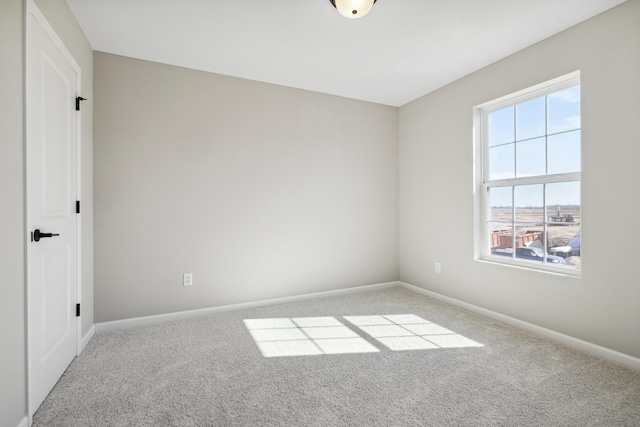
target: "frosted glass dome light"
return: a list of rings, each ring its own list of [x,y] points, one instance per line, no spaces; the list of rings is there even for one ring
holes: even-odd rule
[[[332,4],[336,7],[340,14],[347,18],[354,19],[359,18],[367,14],[371,9],[373,5],[377,0],[330,0]]]

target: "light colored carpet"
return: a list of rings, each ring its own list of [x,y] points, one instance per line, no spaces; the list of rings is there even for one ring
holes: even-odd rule
[[[34,417],[34,426],[444,426],[640,426],[640,373],[568,348],[520,330],[400,288],[239,311],[97,334],[65,373]],[[369,353],[325,354],[310,356],[264,357],[243,320],[250,319],[311,317],[332,316],[380,351]],[[393,351],[349,323],[343,316],[383,315],[388,314],[415,314],[484,346]]]

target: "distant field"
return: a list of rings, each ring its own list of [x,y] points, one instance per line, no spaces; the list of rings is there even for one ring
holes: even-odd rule
[[[573,222],[555,223],[548,223],[547,229],[548,237],[548,248],[567,245],[572,238],[577,234],[580,228],[580,210],[562,210],[561,215],[569,214],[573,216]],[[547,215],[554,217],[557,213],[556,209],[549,210],[546,216],[542,209],[516,209],[516,224],[520,222],[531,222],[535,224],[518,227],[516,231],[516,236],[530,232],[543,231],[543,222],[548,219]],[[511,220],[511,209],[507,208],[491,208],[491,220]],[[507,230],[508,228],[501,225],[497,224],[492,227],[492,231],[497,230]]]

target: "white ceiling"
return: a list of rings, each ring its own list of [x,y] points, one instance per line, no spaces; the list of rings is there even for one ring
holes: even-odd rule
[[[67,0],[94,50],[265,82],[395,106],[400,106],[449,83],[621,3],[626,0],[379,0],[365,17],[354,20],[343,18],[327,0]]]

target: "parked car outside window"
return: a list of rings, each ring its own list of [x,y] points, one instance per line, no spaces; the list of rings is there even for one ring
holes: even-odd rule
[[[559,256],[563,258],[566,258],[574,256],[580,256],[580,232],[578,232],[570,242],[565,246],[561,246],[550,248],[549,252],[554,255]]]
[[[544,259],[544,252],[541,248],[535,247],[516,247],[516,258],[521,259],[525,259],[538,261],[542,262]],[[491,255],[497,255],[504,256],[513,257],[513,250],[509,248],[507,249],[496,249],[491,251]],[[562,257],[553,255],[547,255],[547,262],[555,264],[566,264],[566,260]]]

